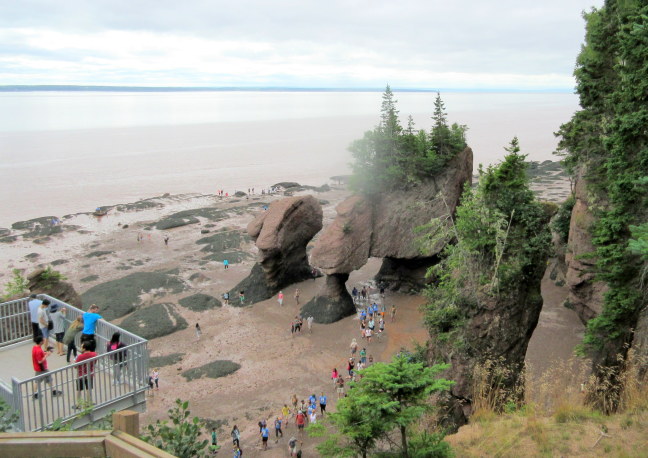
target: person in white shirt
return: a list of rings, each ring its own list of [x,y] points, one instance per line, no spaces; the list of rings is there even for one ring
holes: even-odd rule
[[[42,303],[42,301],[38,298],[36,294],[31,294],[31,299],[28,303],[28,307],[30,312],[30,316],[32,327],[33,335],[34,341],[37,336],[41,334],[39,323],[38,316],[39,309]]]

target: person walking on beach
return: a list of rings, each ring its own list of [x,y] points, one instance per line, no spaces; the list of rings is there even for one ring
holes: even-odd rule
[[[337,395],[338,399],[344,397],[344,379],[340,373],[336,381],[337,391]]]
[[[229,261],[226,259],[224,259],[223,262],[224,269],[227,270],[229,266]]]
[[[152,382],[153,382],[155,386],[155,390],[159,390],[159,369],[157,368],[152,371]]]
[[[234,425],[232,429],[230,434],[231,434],[233,445],[235,445],[237,448],[240,447],[240,432],[237,426],[238,425]]]
[[[169,238],[168,234],[167,236],[166,234],[163,239],[166,247],[167,245],[168,247]]]
[[[295,299],[297,305],[300,305],[299,298],[300,300],[300,294],[301,292],[299,288],[298,287],[295,291],[294,295],[294,299]]]
[[[321,392],[321,394],[319,398],[320,410],[323,417],[324,415],[326,410],[327,400],[327,396],[323,393],[325,392]]]
[[[354,338],[353,338],[350,345],[350,351],[352,356],[356,353],[358,346],[357,340]]]
[[[283,304],[284,295],[282,291],[279,291],[278,298],[279,305],[282,306]]]
[[[276,419],[274,423],[275,429],[275,434],[276,438],[275,443],[277,443],[279,438],[279,437],[283,437],[282,424],[282,420],[278,417],[276,417]]]
[[[228,306],[229,304],[229,292],[225,292],[223,295],[224,305]]]
[[[312,334],[312,326],[314,319],[314,317],[313,316],[309,316],[307,319],[307,324],[309,332],[310,333]]]
[[[239,290],[239,296],[240,304],[243,305],[245,301],[245,297],[244,292],[242,289],[240,292]]]
[[[395,321],[396,311],[396,306],[394,305],[393,304],[390,310],[390,314],[391,322],[393,322]]]
[[[267,450],[267,446],[269,435],[269,431],[266,425],[264,424],[261,428],[261,432],[260,430],[262,440],[263,450]]]
[[[299,410],[299,411],[296,416],[296,423],[298,430],[299,436],[303,436],[305,424],[306,422],[306,416],[302,410]]]
[[[199,323],[196,323],[195,328],[195,332],[197,340],[200,340],[202,333]]]

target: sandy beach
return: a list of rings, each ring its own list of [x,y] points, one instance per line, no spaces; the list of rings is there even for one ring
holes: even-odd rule
[[[149,341],[151,357],[176,355],[177,362],[160,367],[160,389],[149,398],[142,425],[164,418],[177,398],[190,401],[192,414],[219,425],[219,442],[224,445],[222,453],[229,452],[229,432],[235,423],[242,432],[241,444],[246,456],[287,457],[287,441],[297,430],[292,422],[284,430],[285,437],[276,444],[271,440],[268,452],[261,452],[257,421],[267,419],[269,426],[293,393],[300,399],[323,392],[329,397],[329,410],[334,410],[336,396],[330,376],[332,368],[345,371],[351,338],[357,338],[362,347],[357,317],[350,317],[330,325],[314,325],[312,335],[306,329],[299,335],[291,335],[290,325],[299,308],[294,299],[295,288],[301,289],[300,303],[305,303],[319,291],[325,279],[308,280],[286,288],[284,305],[280,306],[275,298],[247,307],[223,306],[200,312],[178,305],[180,299],[199,293],[222,299],[222,294],[248,275],[255,260],[256,248],[249,239],[243,238],[240,247],[240,262],[233,261],[226,271],[221,261],[202,250],[199,240],[222,231],[242,232],[264,205],[283,196],[279,195],[221,199],[214,195],[182,194],[148,199],[146,204],[115,206],[103,218],[84,213],[62,217],[61,233],[27,236],[28,231],[11,231],[16,240],[5,240],[0,258],[5,267],[0,273],[0,283],[7,283],[13,267],[30,272],[41,266],[52,265],[66,276],[80,294],[100,284],[137,272],[174,272],[184,285],[181,292],[153,291],[140,295],[141,307],[163,302],[173,304],[174,309],[189,325],[184,329]],[[402,348],[413,348],[413,342],[425,343],[429,336],[423,326],[420,308],[423,297],[388,293],[384,303],[397,305],[396,323],[387,322],[384,336],[365,345],[375,361],[387,361]],[[543,317],[534,337],[542,340],[530,354],[542,366],[550,355],[560,357],[571,352],[572,342],[562,343],[552,337],[560,326],[576,326],[570,311],[560,307],[560,291],[548,290]],[[213,360],[227,360],[240,364],[240,369],[231,375],[215,379],[204,378],[188,381],[180,374],[185,370],[201,366]],[[164,230],[155,227],[163,218],[208,207],[227,215],[216,221],[198,217],[198,222]],[[350,193],[346,189],[334,187],[326,192],[302,191],[313,194],[323,203],[325,228],[335,216],[335,206]],[[352,273],[346,286],[374,286],[371,280],[380,267],[381,259],[371,259],[363,268]],[[316,441],[304,437],[305,456],[312,456]],[[544,186],[555,194],[561,194],[565,187]],[[194,328],[200,322],[202,336],[197,339]],[[546,352],[548,344],[561,348]],[[374,288],[372,299],[381,300]],[[119,325],[127,316],[114,321]],[[163,241],[168,234],[168,247]]]

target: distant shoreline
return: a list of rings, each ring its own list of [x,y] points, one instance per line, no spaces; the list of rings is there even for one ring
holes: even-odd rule
[[[172,86],[164,87],[95,85],[5,85],[0,87],[0,92],[383,92],[385,88],[347,87],[338,88],[316,87],[176,87]],[[479,93],[574,93],[574,88],[550,89],[480,88],[395,88],[391,88],[395,92],[427,93],[442,92]]]

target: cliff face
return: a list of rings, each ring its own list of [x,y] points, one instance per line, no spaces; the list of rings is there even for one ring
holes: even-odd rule
[[[453,214],[465,184],[472,179],[473,155],[471,148],[467,148],[451,160],[442,172],[411,189],[391,191],[370,198],[356,195],[350,197],[336,207],[338,215],[332,224],[328,226],[316,243],[311,254],[311,262],[329,276],[336,276],[337,281],[327,280],[327,287],[310,303],[305,305],[302,312],[313,316],[317,322],[331,322],[353,313],[353,308],[348,306],[351,300],[346,289],[341,287],[340,281],[345,282],[350,272],[363,266],[370,257],[381,257],[385,260],[378,278],[394,290],[405,285],[423,286],[425,271],[434,261],[434,257],[443,247],[445,243],[440,243],[434,252],[425,256],[421,254],[415,242],[417,237],[416,228],[444,215]],[[329,303],[345,304],[336,312],[336,307],[326,307],[327,313],[320,313],[321,305]]]
[[[574,192],[575,196],[575,203],[572,213],[569,234],[568,246],[565,256],[565,261],[567,266],[566,283],[569,289],[568,301],[570,306],[577,312],[582,322],[586,322],[601,312],[603,304],[603,297],[607,289],[606,284],[594,280],[594,268],[597,260],[591,255],[595,250],[591,238],[590,229],[595,220],[592,210],[594,196],[588,194],[587,183],[585,176],[586,171],[582,168],[576,176]],[[602,198],[598,196],[599,205],[603,204]]]

